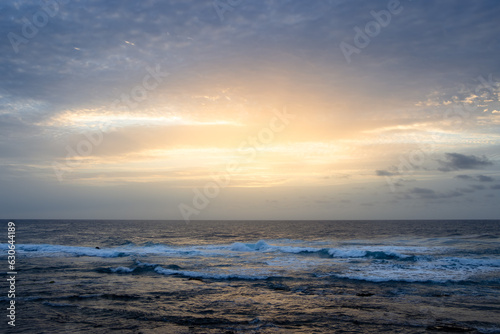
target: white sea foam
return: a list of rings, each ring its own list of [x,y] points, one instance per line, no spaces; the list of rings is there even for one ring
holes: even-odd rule
[[[165,268],[157,264],[140,262],[141,261],[136,261],[137,266],[132,268],[126,267],[109,268],[110,271],[114,273],[129,273],[134,272],[136,268],[150,268],[159,274],[166,275],[177,275],[194,278],[219,279],[234,279],[257,280],[263,280],[272,277],[278,277],[277,274],[262,270],[257,271],[253,268],[234,268],[225,272],[214,272],[209,270],[205,271],[198,271],[174,269]]]
[[[357,249],[330,249],[329,248],[328,253],[334,257],[345,258],[356,258],[363,257],[366,255],[366,251]]]
[[[73,257],[87,256],[92,257],[109,258],[132,257],[147,261],[149,256],[153,256],[157,264],[138,261],[131,267],[121,266],[108,268],[111,273],[128,274],[133,272],[138,268],[150,268],[160,274],[167,275],[179,275],[187,277],[221,279],[264,279],[277,276],[318,275],[327,275],[344,278],[374,281],[405,281],[414,282],[433,281],[437,282],[469,280],[484,274],[494,278],[500,275],[500,259],[493,254],[457,252],[455,248],[393,245],[366,242],[353,244],[342,242],[332,243],[298,240],[260,240],[253,243],[244,243],[173,246],[158,244],[135,245],[130,243],[122,246],[105,248],[41,244],[16,244],[17,255],[29,257],[50,257],[54,256]],[[167,267],[164,263],[182,264],[183,267],[196,268],[195,270],[185,270],[173,265]],[[8,244],[1,244],[0,249],[7,250]],[[168,257],[168,262],[161,260]]]
[[[322,250],[322,248],[308,247],[291,246],[277,245],[272,245],[263,240],[260,240],[254,244],[250,243],[243,243],[237,242],[232,244],[229,248],[231,251],[240,252],[275,252],[290,253],[313,252],[318,252]]]
[[[187,277],[197,278],[214,279],[234,279],[257,280],[264,280],[269,278],[269,275],[246,274],[232,273],[223,273],[203,272],[183,270],[178,270],[168,269],[158,266],[154,269],[158,274],[169,275],[179,275]]]
[[[87,256],[107,258],[148,255],[179,256],[190,256],[194,255],[205,256],[238,256],[239,253],[250,252],[259,253],[271,253],[275,252],[296,254],[301,253],[327,253],[333,257],[346,258],[352,258],[368,256],[375,256],[374,252],[383,252],[389,257],[392,256],[403,258],[409,256],[408,253],[417,252],[422,253],[426,250],[420,249],[411,249],[400,247],[367,246],[357,247],[330,248],[307,246],[301,246],[283,244],[277,245],[270,244],[263,240],[253,243],[244,243],[238,242],[228,245],[213,245],[176,247],[159,244],[151,244],[140,246],[132,244],[127,244],[123,246],[107,248],[86,247],[44,244],[21,244],[17,245],[16,249],[18,253],[26,256]],[[8,244],[1,244],[0,249],[7,249]],[[406,254],[399,253],[398,250],[405,252]],[[385,255],[380,253],[380,257]]]
[[[161,255],[168,256],[173,255],[177,256],[202,254],[194,248],[177,248],[161,245],[144,246],[128,245],[110,248],[103,248],[76,246],[55,245],[45,244],[18,244],[16,248],[17,253],[26,256],[30,257],[45,256],[49,257],[54,256],[76,256],[74,257],[85,256],[106,258],[110,258],[146,255]],[[7,244],[1,244],[0,249],[7,249]]]
[[[351,266],[345,269],[340,273],[333,273],[332,275],[337,277],[378,282],[385,281],[427,282],[465,281],[486,273],[498,273],[500,276],[500,259],[494,259],[453,258],[435,258],[432,260],[414,263],[396,263],[392,262],[384,263],[368,263],[363,266]]]
[[[251,248],[246,244],[238,242],[231,244],[230,250],[240,252],[249,252],[255,250]]]

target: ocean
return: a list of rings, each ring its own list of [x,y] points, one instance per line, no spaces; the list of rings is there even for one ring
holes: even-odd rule
[[[500,221],[197,221],[188,223],[177,221],[15,220],[15,298],[8,297],[11,286],[8,264],[8,220],[1,220],[1,265],[0,301],[2,312],[1,333],[431,333],[435,332],[500,333]],[[9,324],[8,310],[11,300],[15,301],[15,326]]]

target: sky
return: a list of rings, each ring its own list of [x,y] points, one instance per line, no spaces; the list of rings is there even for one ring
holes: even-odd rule
[[[14,1],[0,3],[0,217],[7,219],[160,219],[165,220],[260,219],[498,219],[500,192],[500,5],[499,1],[410,1],[275,0],[121,1],[68,0]]]

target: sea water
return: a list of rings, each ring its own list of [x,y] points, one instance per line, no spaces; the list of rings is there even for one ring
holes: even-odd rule
[[[122,221],[20,220],[16,223],[16,329],[8,324],[7,309],[9,302],[7,221],[1,221],[4,231],[0,248],[0,266],[3,262],[0,302],[4,305],[0,329],[20,333],[362,333],[411,333],[436,332],[500,333],[500,221],[201,221],[188,223],[171,221]]]

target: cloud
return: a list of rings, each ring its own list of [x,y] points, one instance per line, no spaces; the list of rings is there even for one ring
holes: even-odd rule
[[[462,175],[456,175],[454,178],[465,180],[475,180],[481,182],[494,182],[495,180],[494,178],[484,175],[475,175],[475,176],[460,174]]]
[[[473,177],[469,175],[465,175],[461,174],[463,175],[456,175],[455,178],[466,180],[472,180],[473,178]]]
[[[437,197],[437,193],[434,190],[426,188],[415,187],[409,191],[412,194],[418,195],[421,198],[435,198]]]
[[[496,190],[500,190],[500,184],[497,184],[492,186],[489,188]]]
[[[477,190],[474,189],[468,188],[461,188],[457,190],[465,194],[472,193],[473,193]]]
[[[445,160],[437,160],[443,166],[438,169],[445,172],[455,170],[468,169],[480,169],[484,167],[494,164],[485,156],[466,155],[458,153],[445,153]]]
[[[476,178],[481,182],[493,182],[496,180],[493,178],[488,176],[482,175],[477,175]]]
[[[434,190],[427,188],[415,187],[411,189],[410,188],[409,193],[416,196],[421,199],[439,199],[456,197],[463,196],[464,192],[463,191],[455,190],[447,192],[438,192]]]
[[[392,172],[385,170],[377,170],[375,171],[377,176],[391,176],[398,175],[398,173]]]

